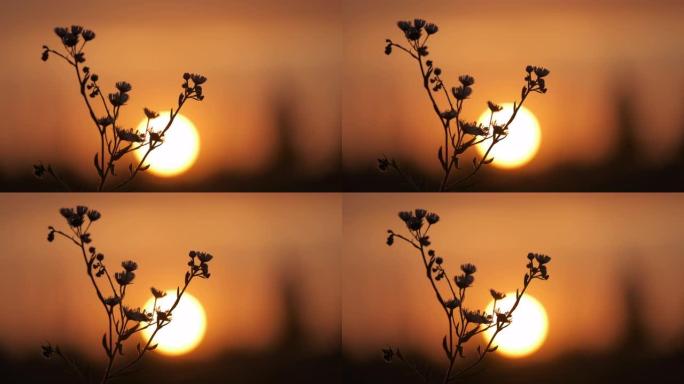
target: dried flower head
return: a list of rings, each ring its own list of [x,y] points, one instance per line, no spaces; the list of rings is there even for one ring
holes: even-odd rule
[[[489,108],[491,112],[498,112],[502,110],[503,108],[503,107],[499,105],[492,102],[493,101],[488,101],[487,103]]]
[[[468,86],[462,86],[464,85],[456,87],[452,87],[452,95],[458,100],[464,100],[468,98],[472,93],[472,88]]]
[[[459,275],[455,277],[455,282],[458,287],[462,289],[468,288],[469,287],[473,284],[474,280],[474,276],[470,274],[467,274],[463,275]]]
[[[144,310],[141,311],[139,307],[134,309],[128,307],[124,307],[124,311],[126,318],[133,321],[140,322],[148,322],[152,320],[152,314],[148,313]]]
[[[131,284],[135,277],[135,273],[131,271],[126,270],[124,271],[115,273],[115,278],[118,284],[122,286],[125,286]]]
[[[60,209],[60,213],[66,220],[70,227],[76,228],[81,226],[84,222],[84,218],[85,212],[82,211],[81,207],[78,207],[77,210],[70,208],[64,208]],[[86,210],[87,212],[87,207]]]
[[[470,275],[474,274],[477,270],[476,266],[470,263],[467,263],[460,266],[461,270],[466,274]]]
[[[42,345],[41,347],[42,351],[42,355],[45,359],[49,359],[58,351],[54,348],[48,343],[49,344]]]
[[[196,85],[200,85],[206,82],[207,78],[205,76],[198,74],[194,74],[194,73],[190,75],[190,77],[195,84]]]
[[[208,262],[214,257],[210,254],[205,252],[196,252],[196,255],[199,260],[204,263]]]
[[[127,93],[131,91],[132,89],[132,87],[130,83],[124,81],[120,81],[116,83],[115,86],[120,93]]]
[[[127,130],[117,127],[116,130],[117,135],[120,139],[124,141],[135,142],[140,142],[140,143],[145,141],[145,135],[133,130],[132,128]]]
[[[423,226],[423,220],[424,219],[413,216],[407,222],[407,228],[413,231],[417,231],[421,229]]]
[[[123,261],[121,265],[127,271],[131,272],[135,271],[138,267],[137,263],[133,261],[129,260],[125,261]]]
[[[129,99],[129,95],[127,93],[117,92],[115,93],[111,93],[107,96],[111,104],[115,107],[120,107],[126,104],[126,103]]]
[[[458,298],[455,298],[451,299],[446,302],[445,301],[445,306],[450,309],[454,309],[460,306],[460,301]]]
[[[428,213],[426,217],[427,222],[432,225],[433,224],[437,223],[439,220],[439,215],[435,214],[437,213]]]
[[[410,27],[406,32],[405,30],[405,37],[410,41],[419,41],[422,36],[422,30],[414,27]]]
[[[462,131],[466,134],[469,134],[475,136],[483,136],[487,134],[487,132],[484,127],[476,122],[469,122],[461,121],[460,123]]]
[[[430,35],[434,34],[438,32],[438,27],[437,25],[433,23],[430,23],[425,26],[425,30],[428,35]]]
[[[55,33],[58,37],[63,38],[68,32],[67,28],[61,27],[55,27],[54,30]]]
[[[490,289],[490,293],[493,299],[498,300],[502,300],[506,295],[500,292],[493,289]]]
[[[378,160],[377,158],[378,165],[378,169],[383,172],[387,171],[390,165],[389,159],[385,158],[379,158]]]
[[[94,39],[95,37],[95,32],[94,32],[90,30],[85,30],[82,32],[82,36],[85,41],[90,41]]]
[[[156,112],[145,107],[144,109],[144,113],[148,119],[154,119],[158,117],[159,117],[159,113]]]
[[[90,210],[87,215],[90,221],[93,222],[98,220],[101,218],[101,214],[98,211],[94,210]]]
[[[62,42],[66,47],[71,48],[77,45],[79,41],[79,40],[78,36],[72,33],[68,32],[63,36],[62,37]]]
[[[547,76],[550,72],[549,70],[543,67],[534,67],[534,71],[536,75],[540,78]]]
[[[394,355],[394,352],[391,347],[386,349],[382,349],[383,355],[383,360],[387,363],[391,363],[393,359]]]
[[[550,262],[551,260],[552,259],[548,256],[543,254],[534,254],[534,258],[541,264],[545,264]]]
[[[464,310],[464,315],[467,321],[472,323],[479,324],[488,324],[492,322],[492,316],[479,311]]]
[[[46,169],[44,165],[42,164],[34,164],[33,166],[34,170],[33,175],[38,178],[42,178],[44,175],[46,171]]]
[[[150,288],[151,292],[156,299],[162,298],[162,297],[166,296],[166,292],[160,290],[153,287]]]
[[[448,121],[453,119],[457,117],[457,111],[453,109],[450,109],[446,111],[440,113],[440,117]]]
[[[468,87],[473,85],[475,81],[474,77],[473,77],[469,75],[463,75],[459,76],[459,81],[464,87]]]
[[[109,306],[114,306],[118,305],[121,301],[121,298],[118,296],[111,296],[113,297],[109,297],[104,300],[104,303]]]

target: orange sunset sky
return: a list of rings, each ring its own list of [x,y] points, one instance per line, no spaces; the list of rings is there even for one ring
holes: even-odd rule
[[[570,352],[600,352],[615,347],[625,326],[624,299],[624,283],[630,276],[638,289],[652,347],[661,352],[678,346],[684,334],[680,319],[684,314],[684,292],[681,288],[681,272],[684,265],[684,242],[680,233],[684,220],[684,197],[676,195],[634,194],[626,195],[584,194],[460,194],[456,195],[394,194],[353,194],[344,197],[344,225],[345,240],[342,253],[342,343],[344,351],[357,358],[377,356],[380,347],[392,346],[438,359],[443,358],[443,351],[438,347],[443,335],[443,318],[425,275],[418,254],[398,240],[391,248],[385,244],[387,229],[406,234],[405,226],[396,213],[421,207],[438,213],[442,220],[429,230],[432,247],[443,257],[449,273],[456,274],[461,263],[471,262],[477,266],[474,288],[468,292],[471,307],[483,309],[490,300],[489,288],[509,292],[521,287],[527,252],[539,252],[552,256],[548,282],[534,282],[528,292],[545,305],[549,319],[549,333],[545,344],[527,359],[542,361]]]
[[[524,169],[533,172],[568,163],[589,165],[607,159],[616,144],[616,98],[622,92],[633,104],[637,135],[645,162],[659,164],[671,160],[683,139],[681,103],[684,76],[681,69],[684,64],[684,25],[681,21],[684,4],[680,1],[553,1],[531,0],[515,1],[372,1],[345,1],[342,102],[344,166],[349,167],[374,166],[374,160],[382,153],[427,167],[437,167],[435,156],[442,132],[422,86],[417,64],[397,50],[390,56],[383,55],[385,38],[405,42],[396,21],[419,17],[438,24],[440,31],[429,39],[429,58],[443,69],[446,82],[454,86],[462,73],[476,77],[472,98],[464,105],[464,118],[474,120],[486,109],[487,99],[500,103],[511,102],[519,95],[526,65],[542,65],[552,70],[547,82],[549,92],[545,95],[534,94],[525,104],[539,119],[542,131],[540,152]]]
[[[133,85],[129,106],[122,110],[122,125],[134,128],[143,118],[143,106],[165,112],[176,103],[184,71],[199,72],[209,79],[204,88],[206,97],[202,103],[189,103],[181,112],[196,124],[200,135],[200,152],[197,162],[183,180],[195,181],[221,172],[248,173],[261,171],[273,157],[277,112],[285,108],[295,122],[289,132],[302,159],[303,171],[314,174],[323,170],[339,157],[339,86],[340,24],[335,2],[321,1],[195,1],[191,2],[145,1],[90,2],[69,0],[59,2],[31,0],[22,2],[7,1],[0,4],[0,18],[5,30],[0,43],[5,58],[0,65],[4,84],[13,91],[0,95],[0,113],[3,117],[0,132],[1,171],[11,175],[23,174],[36,161],[65,164],[83,174],[92,176],[92,156],[99,139],[80,97],[74,75],[64,63],[54,60],[40,61],[41,46],[45,43],[58,49],[59,41],[52,31],[55,26],[80,24],[95,31],[97,36],[86,49],[87,64],[100,75],[101,83],[111,89],[116,81],[125,80]]]
[[[330,350],[339,345],[340,320],[339,259],[341,197],[333,195],[253,195],[133,194],[127,195],[5,194],[0,197],[0,242],[3,246],[4,279],[0,279],[0,301],[5,309],[0,319],[0,351],[15,356],[35,355],[38,347],[47,340],[97,356],[102,352],[98,341],[106,324],[106,318],[87,279],[78,249],[63,241],[47,242],[46,237],[49,224],[65,229],[66,224],[58,211],[59,207],[83,204],[99,210],[103,216],[91,229],[95,247],[104,254],[110,268],[119,269],[120,261],[132,259],[139,263],[136,280],[129,292],[132,305],[143,305],[150,295],[149,286],[173,290],[182,280],[186,269],[187,253],[190,249],[205,250],[213,254],[210,279],[193,281],[188,291],[204,305],[207,315],[207,332],[204,340],[188,358],[205,358],[220,352],[240,350],[262,351],[277,340],[283,321],[282,284],[288,280],[293,284],[300,304],[307,339],[316,348]]]
[[[98,72],[104,85],[120,80],[132,82],[134,91],[121,123],[132,128],[140,122],[144,105],[164,112],[174,103],[183,71],[198,71],[209,77],[204,102],[188,104],[182,112],[196,124],[200,135],[200,152],[197,162],[181,179],[190,184],[222,174],[257,174],[271,167],[278,144],[278,115],[284,110],[292,120],[288,130],[304,175],[316,175],[336,167],[340,157],[346,170],[371,168],[382,153],[428,168],[436,164],[433,154],[442,134],[424,95],[415,66],[405,56],[383,54],[385,38],[402,40],[395,21],[419,16],[439,24],[440,32],[430,41],[430,57],[445,71],[445,79],[452,84],[460,74],[472,74],[476,80],[473,97],[466,105],[463,117],[474,120],[485,110],[487,100],[510,102],[518,95],[527,63],[551,68],[547,95],[534,95],[526,104],[542,125],[541,147],[535,158],[518,172],[533,174],[566,164],[593,165],[607,160],[617,145],[618,126],[617,103],[623,97],[630,103],[639,143],[637,157],[641,165],[662,165],[677,157],[683,143],[681,107],[684,27],[680,21],[684,6],[680,1],[586,1],[404,1],[255,0],[250,2],[207,0],[192,2],[100,2],[27,0],[0,4],[0,18],[6,31],[0,39],[6,58],[0,65],[8,91],[0,95],[0,131],[1,173],[8,177],[22,177],[35,161],[51,162],[85,177],[92,176],[92,149],[98,140],[67,67],[56,61],[40,62],[41,45],[58,43],[51,29],[58,25],[83,24],[98,34],[87,50],[88,63]]]

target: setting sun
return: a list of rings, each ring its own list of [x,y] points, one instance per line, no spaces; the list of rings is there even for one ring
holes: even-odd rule
[[[194,163],[198,155],[199,149],[199,135],[197,130],[193,123],[183,115],[178,114],[169,130],[165,133],[164,143],[149,154],[146,160],[146,164],[151,164],[149,171],[158,176],[167,177],[178,175],[188,170]],[[150,125],[153,131],[157,132],[162,130],[169,123],[169,113],[161,113],[158,118],[151,120]],[[137,158],[140,159],[144,156],[147,147],[143,147],[135,152]],[[137,128],[139,132],[145,132],[147,119],[140,122]]]
[[[548,320],[546,312],[542,304],[537,300],[528,294],[524,294],[518,306],[512,316],[512,323],[505,329],[500,332],[495,338],[494,345],[498,345],[497,351],[509,357],[524,357],[536,351],[544,342],[546,338],[548,330]],[[497,308],[501,311],[509,310],[515,301],[516,292],[509,292],[503,300],[497,301]],[[495,329],[490,329],[483,334],[487,342],[491,339]],[[493,309],[493,301],[488,304],[486,311],[487,313],[491,313]]]
[[[184,354],[194,349],[202,340],[204,336],[206,328],[206,316],[202,305],[197,299],[186,292],[181,299],[178,306],[173,310],[171,322],[158,331],[154,339],[153,343],[158,343],[157,351],[169,355],[179,355]],[[166,310],[172,305],[176,298],[176,290],[170,290],[166,292],[166,296],[157,301],[157,306],[162,310]],[[148,340],[157,327],[153,326],[142,331],[144,340]],[[154,299],[150,298],[144,307],[148,312],[153,310]]]
[[[540,145],[541,135],[541,131],[539,123],[535,116],[527,109],[523,105],[518,112],[514,121],[510,124],[508,136],[502,141],[496,144],[489,153],[488,158],[494,158],[493,165],[502,168],[516,168],[524,165],[530,161],[536,154]],[[503,110],[498,112],[494,113],[493,119],[494,123],[505,124],[511,116],[513,109],[513,103],[502,103]],[[488,109],[478,118],[478,123],[488,126],[491,114]],[[487,150],[491,144],[491,138],[478,145],[478,152],[483,155]]]

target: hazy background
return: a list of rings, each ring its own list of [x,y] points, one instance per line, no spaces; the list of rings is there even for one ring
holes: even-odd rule
[[[402,39],[395,21],[419,16],[438,24],[441,30],[430,42],[431,57],[443,70],[450,85],[464,72],[476,78],[474,93],[464,112],[464,118],[477,119],[489,98],[500,103],[511,101],[519,92],[526,64],[549,66],[548,95],[535,95],[525,104],[541,122],[542,140],[539,153],[527,166],[513,170],[484,169],[471,191],[681,191],[684,186],[684,139],[680,102],[683,86],[684,4],[675,0],[539,1],[399,1],[257,0],[248,2],[208,0],[194,1],[101,2],[28,0],[1,4],[0,20],[5,28],[0,44],[7,57],[0,66],[7,91],[0,95],[0,152],[0,180],[3,190],[54,190],[58,187],[32,179],[30,165],[38,161],[54,164],[73,185],[90,187],[95,173],[90,164],[97,139],[68,68],[55,60],[44,63],[39,60],[42,44],[58,44],[52,27],[79,23],[96,31],[97,37],[87,50],[88,64],[100,74],[103,86],[124,79],[133,83],[132,98],[121,122],[133,127],[142,119],[142,106],[165,110],[174,103],[183,71],[199,71],[208,77],[205,102],[189,104],[183,111],[198,127],[201,143],[198,161],[185,175],[167,180],[147,174],[129,187],[133,190],[188,191],[323,191],[393,191],[410,189],[395,178],[377,175],[375,159],[384,153],[397,159],[414,174],[423,176],[429,185],[438,169],[435,154],[441,133],[424,94],[413,63],[396,52],[390,58],[383,54],[385,38]]]
[[[45,361],[40,358],[40,345],[48,341],[97,368],[104,356],[99,341],[107,320],[83,271],[83,262],[77,248],[59,238],[50,244],[46,239],[48,225],[65,228],[66,224],[58,211],[59,207],[81,204],[100,210],[102,217],[91,229],[94,244],[104,255],[110,269],[117,269],[122,260],[133,259],[139,264],[136,280],[129,292],[130,305],[143,305],[150,296],[149,286],[170,290],[181,283],[186,270],[187,252],[192,249],[205,250],[215,255],[210,264],[211,279],[194,281],[188,291],[203,304],[207,315],[206,337],[193,352],[180,357],[151,356],[144,372],[132,376],[131,380],[148,379],[152,376],[164,382],[181,382],[189,377],[204,382],[230,376],[237,382],[269,382],[285,374],[304,382],[320,382],[321,378],[339,380],[340,306],[339,248],[341,232],[341,197],[336,195],[149,194],[65,195],[6,194],[0,197],[0,239],[4,276],[0,281],[0,302],[5,309],[0,317],[0,368],[3,378],[46,380],[72,381],[58,361]],[[308,366],[310,371],[297,371],[302,364]],[[134,341],[129,350],[134,353]]]
[[[533,0],[423,1],[383,0],[369,1],[351,0],[344,3],[342,114],[345,189],[360,191],[410,189],[391,177],[377,175],[375,160],[383,154],[394,157],[415,174],[426,176],[428,183],[440,169],[435,155],[443,134],[423,88],[416,63],[397,49],[389,57],[383,53],[386,37],[400,43],[405,41],[396,24],[398,20],[422,18],[439,25],[439,32],[429,39],[429,57],[443,70],[446,81],[452,86],[462,73],[475,76],[474,94],[464,107],[464,118],[476,120],[486,108],[486,101],[511,102],[520,94],[526,65],[544,65],[552,70],[547,82],[549,92],[545,95],[534,94],[524,103],[539,119],[542,132],[541,146],[536,157],[523,168],[499,171],[488,166],[471,190],[562,191],[681,190],[684,165],[684,129],[681,102],[684,86],[684,23],[684,2],[663,0],[551,1]],[[463,164],[470,165],[471,155],[464,158]]]
[[[164,111],[175,105],[185,71],[198,72],[208,77],[204,102],[187,104],[181,112],[197,125],[200,137],[200,152],[196,163],[186,174],[169,180],[146,174],[131,187],[135,190],[339,190],[340,130],[339,89],[341,22],[338,1],[299,0],[284,2],[275,0],[237,1],[209,0],[191,1],[48,1],[4,1],[0,6],[0,17],[4,30],[0,43],[5,58],[0,65],[5,92],[0,95],[0,176],[4,190],[34,190],[56,188],[31,179],[31,165],[39,161],[55,165],[74,184],[90,188],[96,175],[91,160],[100,140],[79,94],[74,74],[67,65],[54,57],[44,64],[40,59],[41,46],[62,47],[52,29],[56,26],[79,24],[96,31],[97,37],[86,48],[87,65],[100,75],[103,90],[112,89],[116,81],[125,80],[132,84],[131,100],[123,111],[121,123],[134,128],[143,118],[142,107]]]
[[[344,244],[342,254],[342,340],[346,379],[351,382],[376,382],[382,378],[395,382],[417,382],[407,368],[382,363],[381,347],[400,347],[404,354],[442,373],[443,352],[440,345],[444,332],[443,314],[436,303],[418,255],[399,240],[390,248],[385,243],[388,228],[406,234],[405,226],[396,214],[401,210],[424,208],[439,214],[442,218],[430,231],[431,246],[443,257],[448,271],[456,275],[460,264],[474,262],[478,270],[473,290],[469,295],[469,307],[483,309],[491,299],[489,288],[510,293],[521,286],[528,251],[551,255],[548,282],[534,282],[528,292],[545,306],[550,321],[547,340],[537,352],[523,359],[503,359],[493,355],[488,370],[477,380],[501,382],[598,382],[608,376],[613,383],[625,375],[627,382],[644,382],[643,370],[653,379],[675,377],[673,368],[684,354],[684,329],[680,318],[684,315],[684,289],[681,285],[681,272],[684,267],[684,242],[680,233],[684,220],[684,196],[664,194],[462,194],[449,196],[432,194],[349,194],[344,196]]]

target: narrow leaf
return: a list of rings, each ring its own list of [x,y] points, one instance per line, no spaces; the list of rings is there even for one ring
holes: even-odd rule
[[[94,157],[94,164],[99,176],[102,177],[102,170],[99,165],[99,153],[96,153]]]
[[[107,353],[109,356],[110,352],[107,344],[106,337],[106,333],[104,333],[102,339],[102,345],[104,349]]]
[[[442,345],[444,350],[447,357],[447,358],[451,359],[451,353],[449,350],[447,343],[447,337],[445,336],[444,335]]]
[[[446,163],[443,156],[442,146],[440,146],[438,152],[438,158],[440,162],[442,165],[443,169],[447,170],[446,169]]]

